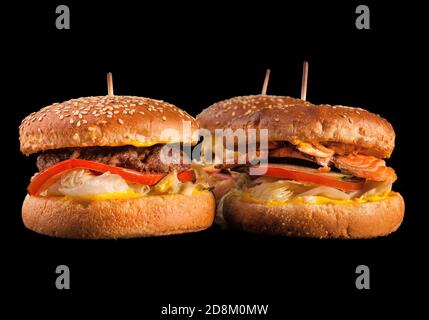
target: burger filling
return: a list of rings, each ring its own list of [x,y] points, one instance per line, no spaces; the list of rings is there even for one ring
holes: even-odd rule
[[[387,197],[390,193],[392,184],[397,178],[394,170],[386,166],[385,161],[374,156],[374,152],[350,146],[333,143],[322,144],[318,143],[311,143],[295,140],[290,142],[286,141],[269,142],[268,151],[259,151],[259,156],[266,152],[269,160],[265,174],[261,176],[248,176],[251,178],[239,189],[230,192],[240,193],[248,200],[274,203],[279,202],[334,203],[340,201],[375,201]],[[215,166],[218,170],[223,171],[227,168],[247,174],[251,173],[250,168],[255,167],[248,154],[240,155],[235,152],[232,157],[232,164],[223,164]],[[243,165],[243,157],[247,163]]]
[[[195,173],[184,160],[187,155],[181,151],[174,154],[171,150],[169,161],[161,161],[162,144],[147,148],[141,148],[128,146],[120,147],[103,147],[71,148],[46,151],[38,156],[37,165],[40,171],[33,177],[28,189],[30,195],[64,197],[97,200],[132,198],[155,195],[172,194],[183,194],[188,195],[194,192],[206,189],[207,185],[194,183]]]

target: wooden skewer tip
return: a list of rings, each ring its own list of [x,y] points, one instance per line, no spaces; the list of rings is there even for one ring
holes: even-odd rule
[[[107,80],[108,94],[109,96],[113,96],[114,95],[113,86],[113,79],[112,74],[110,71],[107,75]]]
[[[268,69],[267,68],[265,77],[262,90],[261,94],[264,95],[266,95],[267,90],[268,86],[269,79],[270,75],[270,69]]]

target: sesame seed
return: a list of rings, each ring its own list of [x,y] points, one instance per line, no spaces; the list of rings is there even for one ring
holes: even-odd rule
[[[144,112],[143,111],[139,111],[140,114],[143,115],[144,115]]]
[[[38,119],[38,121],[41,121],[43,118],[41,115]]]
[[[83,116],[82,115],[82,114],[79,114],[78,116],[81,120]]]
[[[64,117],[64,115],[60,115],[59,118],[61,121]]]
[[[107,115],[108,118],[112,118],[112,115],[110,114]]]
[[[81,121],[78,121],[76,125],[78,128],[81,124]]]
[[[275,118],[275,121],[279,121],[279,118]]]
[[[69,124],[73,124],[74,121],[72,117],[69,122],[71,123]]]
[[[125,122],[123,120],[119,118],[118,121],[121,125]]]
[[[232,116],[235,116],[235,112],[232,112]]]
[[[164,115],[162,118],[163,121],[166,121],[166,117]]]

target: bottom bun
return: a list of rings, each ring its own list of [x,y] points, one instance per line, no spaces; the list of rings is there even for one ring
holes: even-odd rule
[[[300,237],[353,239],[358,238],[370,238],[387,235],[396,230],[402,222],[404,214],[404,202],[400,193],[392,192],[389,196],[382,200],[357,204],[299,204],[269,205],[244,201],[238,196],[231,194],[226,197],[223,204],[223,214],[228,226],[250,232],[277,235]]]
[[[88,201],[64,200],[53,198],[36,197],[27,195],[24,201],[22,211],[23,222],[27,228],[42,234],[64,238],[77,238],[100,239],[141,237],[167,235],[199,231],[208,228],[213,222],[215,210],[215,201],[211,192],[206,191],[187,196],[181,194],[144,197],[135,199],[120,200]]]

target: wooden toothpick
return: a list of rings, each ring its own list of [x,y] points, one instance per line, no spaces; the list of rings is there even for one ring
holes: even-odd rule
[[[113,85],[113,81],[112,74],[110,71],[107,75],[107,80],[108,94],[109,96],[113,96],[114,94]]]
[[[301,92],[301,100],[306,100],[307,92],[308,73],[308,67],[309,65],[307,61],[305,61],[303,65],[302,81]]]
[[[266,95],[268,85],[270,74],[270,69],[268,69],[267,68],[266,73],[264,81],[262,90],[261,94],[264,95]]]

